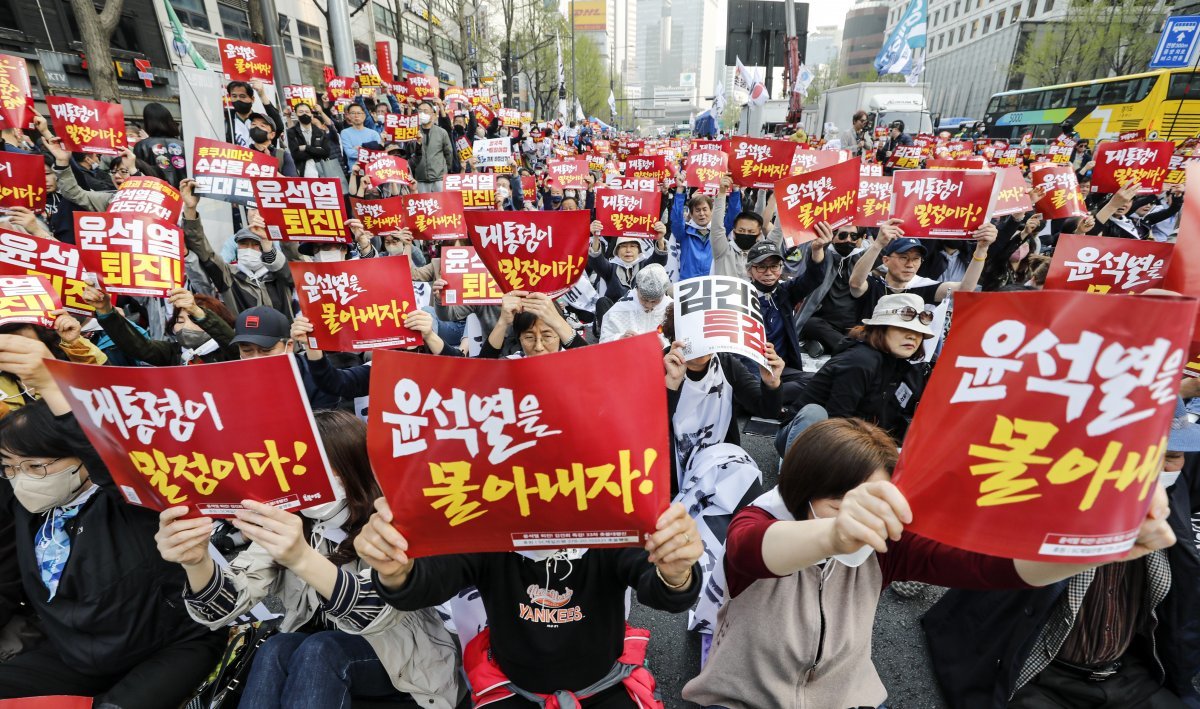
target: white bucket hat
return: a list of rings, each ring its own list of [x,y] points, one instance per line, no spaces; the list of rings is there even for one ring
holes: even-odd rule
[[[926,312],[924,300],[916,294],[902,293],[883,296],[876,304],[871,318],[862,320],[863,325],[893,326],[919,333],[926,338],[930,338],[935,335],[929,325],[920,321],[921,314]],[[932,318],[932,313],[927,317]]]

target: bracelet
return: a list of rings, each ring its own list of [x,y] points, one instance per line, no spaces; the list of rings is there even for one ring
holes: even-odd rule
[[[691,568],[689,568],[685,580],[678,585],[672,584],[665,579],[662,574],[660,569],[656,566],[656,573],[661,582],[672,590],[680,590],[688,586],[692,579],[692,573]]]
[[[987,260],[987,257],[985,256],[981,258],[979,257],[973,256],[972,259],[974,261],[982,262]]]

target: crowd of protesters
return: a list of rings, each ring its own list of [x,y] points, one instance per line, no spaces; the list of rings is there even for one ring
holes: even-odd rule
[[[726,175],[713,195],[685,187],[680,170],[688,141],[666,141],[677,175],[662,181],[653,239],[608,238],[594,219],[596,196],[617,170],[616,145],[627,136],[594,122],[535,121],[513,128],[463,101],[382,94],[281,106],[269,84],[234,81],[226,86],[225,141],[268,155],[281,176],[341,178],[350,197],[443,192],[447,175],[480,170],[462,146],[483,138],[509,137],[513,163],[496,187],[496,210],[591,210],[586,277],[593,298],[556,298],[517,289],[495,306],[443,303],[440,250],[403,229],[374,234],[352,219],[345,244],[274,242],[256,210],[235,207],[234,229],[221,233],[205,221],[185,150],[191,142],[165,107],[152,103],[129,126],[141,138],[112,160],[66,151],[45,118],[29,131],[6,128],[4,150],[44,155],[49,194],[44,214],[10,208],[5,228],[73,244],[73,212],[103,210],[124,179],[143,174],[164,179],[182,192],[187,280],[166,299],[109,295],[95,282],[81,296],[96,312],[88,319],[58,311],[54,327],[0,325],[0,506],[0,699],[60,694],[94,697],[94,706],[127,709],[183,706],[227,653],[229,631],[266,598],[282,608],[277,631],[256,647],[238,688],[242,707],[458,706],[659,707],[644,631],[627,626],[628,593],[659,613],[686,613],[702,595],[705,549],[697,522],[678,501],[663,512],[643,548],[477,553],[411,559],[366,458],[366,426],[351,411],[369,392],[370,356],[304,347],[314,326],[299,311],[289,262],[410,257],[414,281],[429,283],[430,303],[403,321],[423,339],[417,351],[448,358],[531,358],[645,333],[660,332],[675,492],[712,447],[740,445],[746,415],[778,423],[779,483],[732,516],[724,549],[722,606],[682,699],[724,709],[880,707],[888,695],[872,664],[872,630],[881,591],[915,581],[952,588],[924,618],[935,671],[946,701],[954,707],[1200,707],[1193,679],[1200,670],[1200,432],[1184,405],[1200,388],[1186,380],[1151,509],[1125,559],[1104,565],[1016,561],[969,552],[903,532],[913,515],[890,476],[936,360],[934,309],[960,291],[1037,290],[1044,283],[1046,259],[1062,233],[1171,241],[1177,232],[1183,198],[1179,188],[1137,197],[1137,184],[1088,199],[1088,216],[1047,220],[1035,209],[986,222],[966,241],[916,240],[891,221],[872,227],[816,225],[816,238],[796,246],[784,239],[772,191],[739,187]],[[294,357],[343,500],[294,513],[251,502],[227,525],[174,506],[160,514],[126,503],[44,364],[44,357],[108,366],[193,366],[265,356]],[[712,274],[744,279],[761,305],[767,343],[762,367],[726,353],[688,359],[670,307],[679,280]],[[874,135],[863,112],[853,119],[853,159],[880,163],[914,140],[899,122]],[[473,587],[487,615],[487,631],[464,644],[437,608]],[[564,622],[532,622],[517,609],[532,586],[551,598],[571,593],[580,613]],[[548,158],[582,154],[600,160],[583,189],[564,189],[544,174]],[[404,157],[414,179],[377,186],[364,179],[360,148]],[[1088,144],[1063,125],[1084,190],[1094,166]],[[385,139],[388,114],[417,115],[417,140]],[[228,561],[210,545],[219,537],[233,545]],[[960,137],[987,143],[985,124]],[[533,194],[522,188],[522,175],[536,178]]]

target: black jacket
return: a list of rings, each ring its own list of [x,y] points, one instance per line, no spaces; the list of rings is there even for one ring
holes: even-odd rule
[[[759,299],[765,318],[768,305],[762,301],[773,297],[775,305],[781,313],[787,348],[776,352],[790,369],[802,369],[799,346],[798,331],[794,315],[796,307],[807,297],[822,286],[828,259],[818,264],[812,261],[810,253],[806,258],[805,270],[800,276],[779,282],[769,294],[755,288],[754,292]]]
[[[173,644],[208,637],[213,641],[214,652],[224,644],[224,632],[210,632],[189,617],[181,597],[186,578],[182,566],[162,560],[154,538],[159,526],[157,511],[125,503],[107,469],[85,437],[72,413],[55,418],[65,439],[78,442],[74,450],[63,453],[81,458],[92,480],[100,488],[65,527],[71,539],[71,552],[52,603],[47,601],[48,593],[40,578],[33,539],[46,516],[31,514],[17,501],[9,484],[0,485],[0,510],[13,519],[17,561],[25,597],[40,620],[45,637],[65,664],[83,673],[106,676],[122,673]]]
[[[1068,586],[1068,580],[1044,587],[1021,591],[948,591],[922,619],[936,676],[949,706],[981,709],[1006,707],[1010,695],[1016,690],[1017,678],[1041,632]],[[1166,551],[1172,575],[1171,589],[1158,608],[1154,649],[1165,670],[1165,687],[1191,702],[1200,702],[1200,696],[1192,685],[1192,679],[1200,670],[1200,559],[1190,518],[1200,512],[1200,455],[1189,453],[1183,473],[1169,491],[1171,511],[1168,520],[1179,541]],[[1151,669],[1155,664],[1149,657],[1149,643],[1139,635],[1133,647],[1142,649]]]
[[[306,164],[311,159],[324,162],[331,154],[328,134],[313,123],[311,127],[311,139],[305,140],[300,123],[288,129],[287,134],[288,144],[298,175],[303,176]]]

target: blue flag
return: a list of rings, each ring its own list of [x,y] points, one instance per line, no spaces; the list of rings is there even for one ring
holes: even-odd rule
[[[926,47],[926,37],[928,0],[912,0],[875,59],[875,67],[880,74],[906,73],[906,70],[913,61],[913,49]]]

